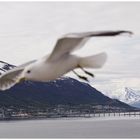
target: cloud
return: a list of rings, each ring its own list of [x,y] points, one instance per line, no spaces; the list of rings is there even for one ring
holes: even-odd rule
[[[20,2],[22,3],[14,2],[8,2],[4,3],[0,2],[0,20],[1,18],[0,27],[0,60],[6,61],[13,64],[18,65],[27,61],[37,58],[41,57],[51,52],[56,41],[60,36],[66,33],[73,32],[78,32],[100,30],[130,30],[134,32],[134,35],[131,37],[125,36],[111,37],[99,38],[97,37],[92,39],[87,43],[85,47],[74,53],[83,56],[92,55],[103,51],[108,54],[108,58],[107,62],[103,68],[98,70],[89,70],[97,76],[93,81],[93,85],[97,85],[100,89],[112,89],[124,86],[131,86],[139,88],[140,66],[139,59],[140,61],[140,32],[139,28],[140,22],[140,17],[138,13],[140,13],[140,2],[68,2],[70,3],[62,2]]]

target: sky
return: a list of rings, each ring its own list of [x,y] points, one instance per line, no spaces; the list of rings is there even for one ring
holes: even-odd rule
[[[140,32],[139,28],[140,24],[140,2],[0,2],[0,60],[16,65],[19,65],[27,61],[40,58],[51,52],[58,38],[65,34],[72,32],[77,32],[105,30],[130,30],[135,34],[132,36],[125,35],[114,37],[92,38],[82,49],[78,50],[75,54],[85,56],[96,54],[102,52],[106,52],[108,56],[107,62],[102,69],[89,69],[89,71],[94,73],[96,77],[94,79],[90,79],[90,84],[103,92],[111,95],[116,94],[123,92],[124,87],[130,87],[134,89],[140,89],[140,62]],[[76,78],[72,73],[67,75]],[[81,71],[78,72],[82,73]]]

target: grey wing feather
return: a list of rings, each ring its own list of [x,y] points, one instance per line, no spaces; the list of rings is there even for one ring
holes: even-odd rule
[[[85,45],[85,43],[90,39],[88,38],[93,37],[98,36],[96,37],[105,36],[114,36],[124,33],[132,34],[132,32],[128,31],[118,30],[120,31],[103,31],[91,32],[75,33],[67,34],[61,38],[57,40],[55,47],[49,57],[48,59],[47,57],[47,61],[52,61],[56,60],[62,56],[63,55],[67,53],[70,53],[76,49],[77,49]]]
[[[16,68],[11,70],[10,70],[2,75],[0,77],[0,90],[5,90],[13,86],[17,83],[19,78],[20,78],[20,76],[24,69],[22,68]]]
[[[115,36],[125,33],[132,35],[134,33],[130,31],[121,30],[117,30],[119,31],[99,31],[89,32],[77,33],[73,33],[67,34],[63,37],[69,37],[80,38],[87,37],[91,37],[98,36],[96,37],[101,36]]]

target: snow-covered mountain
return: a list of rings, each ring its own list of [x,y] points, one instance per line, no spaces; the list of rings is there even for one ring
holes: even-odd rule
[[[126,102],[127,102],[131,104],[136,102],[140,102],[140,91],[137,91],[127,87],[125,89],[125,98]]]
[[[15,66],[2,61],[0,61],[0,75],[5,72],[15,67]]]
[[[126,93],[122,94],[122,98],[120,98],[120,100],[131,105],[136,107],[140,107],[140,91],[134,90],[130,88],[126,87],[125,90],[125,92]]]
[[[13,87],[8,90],[2,91],[0,91],[0,107],[7,106],[20,106],[24,107],[31,106],[39,106],[37,107],[46,106],[52,106],[60,104],[63,105],[83,105],[87,104],[96,105],[101,104],[114,106],[122,108],[130,109],[134,109],[132,107],[127,104],[124,103],[114,99],[109,98],[93,87],[86,83],[80,82],[78,80],[68,77],[61,77],[61,78],[54,80],[56,81],[44,82],[29,82],[31,81],[24,82],[17,84]],[[14,66],[9,64],[2,61],[0,61],[1,74],[2,73],[16,66]]]
[[[105,92],[103,92],[106,96],[103,97],[109,98],[108,97],[110,97],[111,98],[117,99],[123,102],[125,102],[125,103],[135,106],[135,107],[140,107],[140,91],[136,91],[129,88],[125,88],[125,90],[123,90],[123,92],[121,92],[121,94],[116,94],[116,95],[113,95],[107,92],[106,93],[108,93],[108,94],[105,94]],[[52,87],[51,88],[53,87],[54,90],[54,87],[62,90],[64,85],[68,83],[69,83],[67,89],[69,88],[70,89],[70,87],[75,87],[76,89],[77,87],[75,87],[76,86],[75,84],[76,84],[77,80],[75,80],[71,78],[68,78],[68,77],[67,78],[66,77],[62,77],[49,83],[48,83],[48,85],[51,85]],[[3,73],[17,66],[12,65],[2,61],[0,61],[0,76]],[[24,87],[23,89],[25,88],[26,89],[28,87],[28,88],[31,87],[32,91],[35,86],[41,87],[40,86],[44,86],[44,84],[45,84],[45,86],[47,85],[45,83],[24,82],[22,86]],[[86,87],[89,86],[90,87],[88,84],[83,83],[79,82],[80,84],[82,84],[82,86],[86,86]],[[48,89],[48,87],[43,87],[43,89]],[[94,86],[92,90],[93,90],[93,89],[95,90],[94,93],[96,90],[94,89]],[[101,100],[102,96],[100,97],[100,100]],[[62,82],[61,85],[60,82]],[[80,87],[81,89],[82,87]],[[112,95],[111,97],[110,95]],[[95,96],[94,98],[96,98]],[[105,97],[108,96],[108,97]],[[26,86],[24,87],[24,86]],[[15,88],[17,88],[15,87]],[[98,94],[96,93],[96,94]],[[116,95],[118,95],[116,96]],[[53,86],[52,85],[53,85]],[[26,88],[25,87],[26,87]],[[35,89],[36,90],[36,89]],[[79,90],[79,89],[78,89]],[[15,91],[14,91],[15,92]],[[66,92],[66,91],[65,91]],[[98,92],[98,91],[97,91]],[[87,93],[86,93],[87,94]],[[101,94],[101,93],[100,93]]]
[[[140,109],[140,91],[132,89],[133,88],[126,87],[124,88],[120,88],[116,89],[117,91],[116,93],[114,88],[114,91],[110,90],[106,91],[103,92],[102,90],[103,93],[111,98],[117,99],[130,105],[135,107],[139,107]]]
[[[128,86],[129,87],[125,87],[125,84],[122,82],[123,83],[120,82],[116,83],[112,83],[107,85],[106,87],[105,83],[103,88],[101,88],[97,86],[93,86],[98,89],[102,92],[102,93],[111,98],[120,100],[121,101],[126,103],[135,107],[139,107],[140,109],[140,90],[137,90],[139,89],[135,87],[131,88]]]

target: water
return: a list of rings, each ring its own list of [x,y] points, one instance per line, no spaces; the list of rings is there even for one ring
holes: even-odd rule
[[[85,118],[70,118],[58,119],[38,120],[18,121],[16,121],[0,122],[0,138],[140,138],[140,117],[138,116],[136,117],[105,117]]]

